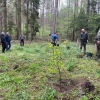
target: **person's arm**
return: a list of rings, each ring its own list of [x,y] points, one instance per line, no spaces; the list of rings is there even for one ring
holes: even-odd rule
[[[86,35],[87,43],[89,38],[88,33],[86,33],[86,34]]]
[[[80,35],[80,40],[82,40],[82,32]]]
[[[87,32],[87,41],[89,38],[89,36]]]
[[[19,40],[21,40],[21,36],[19,36]]]
[[[9,35],[10,40],[11,42],[11,37]]]
[[[24,35],[24,39],[25,41],[25,37]]]

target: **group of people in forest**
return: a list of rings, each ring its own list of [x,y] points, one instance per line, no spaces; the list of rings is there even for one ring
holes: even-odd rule
[[[2,32],[0,35],[1,42],[2,48],[2,53],[6,52],[5,51],[6,49],[6,51],[10,50],[11,46],[11,38],[9,33],[7,31],[6,33]],[[20,38],[20,46],[24,46],[24,39],[25,39],[24,35],[21,34],[19,40]]]
[[[83,46],[84,48],[84,54],[86,54],[86,45],[88,41],[89,37],[87,31],[86,32],[83,28],[80,36],[80,41],[81,43],[80,48],[81,50]],[[97,48],[96,55],[97,59],[100,59],[100,28],[95,38],[95,42],[94,42],[96,45],[96,50]]]
[[[84,54],[86,54],[86,45],[88,41],[89,38],[88,33],[85,29],[83,29],[81,30],[80,39],[80,49],[81,51],[83,47],[84,49]],[[95,43],[97,47],[97,50],[96,55],[99,60],[100,58],[100,30],[95,38]],[[50,34],[52,38],[52,42],[53,46],[57,46],[58,36],[58,32],[54,32],[56,33]]]
[[[9,50],[11,47],[11,38],[8,32],[6,32],[6,35],[3,31],[0,36],[1,38],[2,49],[2,53],[6,52],[5,51],[5,50]]]
[[[4,51],[6,50],[10,50],[11,46],[11,38],[8,32],[4,33],[3,31],[0,36],[1,40],[2,48],[2,53],[6,52]],[[84,49],[84,54],[86,54],[86,45],[88,41],[89,38],[87,30],[86,32],[85,29],[83,29],[81,30],[80,39],[80,49],[82,50],[83,47]],[[97,47],[97,51],[96,55],[99,59],[100,57],[100,29],[96,37],[95,38],[95,43]],[[52,40],[52,42],[50,42],[54,45],[52,46],[59,46],[59,44],[57,44],[58,38],[58,32],[54,32],[56,33],[48,34],[51,36]],[[25,39],[24,35],[21,34],[19,38],[20,40],[20,46],[24,46],[24,39]]]
[[[84,55],[86,52],[86,45],[88,41],[88,33],[84,30],[86,29],[82,29],[82,31],[80,37],[80,41],[81,45],[80,43],[80,48],[81,50],[83,46],[84,48]],[[54,45],[52,46],[57,46],[58,36],[58,32],[57,32],[50,34],[52,39],[52,42],[50,42]]]

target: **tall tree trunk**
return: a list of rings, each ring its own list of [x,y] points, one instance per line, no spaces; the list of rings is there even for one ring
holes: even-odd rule
[[[72,37],[72,41],[76,40],[75,39],[75,33],[73,28]]]
[[[3,31],[1,30],[2,28],[1,29],[2,25],[1,26],[2,19],[0,17],[0,33]]]
[[[2,31],[2,15],[0,11],[0,34]]]
[[[4,0],[3,4],[4,2],[4,32],[7,32],[7,9],[6,4],[6,0]]]
[[[75,0],[75,10],[74,8],[75,12],[74,10],[75,13],[75,17],[78,13],[78,0]]]
[[[42,0],[43,5],[42,3],[42,9],[41,20],[42,32],[43,35],[44,31],[44,12],[45,0]]]
[[[26,30],[26,40],[28,40],[28,29],[29,19],[28,18],[29,14],[28,10],[29,6],[29,1],[27,1],[27,17]]]
[[[33,27],[31,25],[31,42],[33,39]]]
[[[78,13],[78,0],[75,0],[74,3],[74,22],[75,20],[76,16]],[[75,39],[75,27],[73,26],[72,39],[73,42]]]
[[[100,1],[98,0],[97,0],[98,4],[97,2],[98,6],[98,14],[100,14]]]
[[[54,10],[53,22],[52,29],[52,33],[54,33],[56,28],[56,23],[57,13],[58,1],[59,0],[55,0],[54,5],[55,5]]]
[[[83,0],[81,0],[81,5],[80,10],[82,10],[83,6]]]
[[[87,14],[89,17],[90,7],[90,0],[87,0]],[[87,32],[88,30],[88,16],[87,18]]]
[[[30,18],[32,22],[31,23],[31,42],[33,39],[34,27],[33,22],[34,18],[33,20],[34,7],[33,3],[31,3],[30,6],[32,8],[31,11],[31,18]]]
[[[59,0],[57,0],[56,3],[55,7],[56,5],[56,11],[57,15],[56,15],[58,19],[58,6]]]
[[[89,14],[90,4],[90,0],[87,0],[87,14]]]
[[[52,2],[51,5],[50,9],[51,7],[51,12],[50,10],[51,14],[50,16],[51,18],[54,13],[54,0],[50,1]],[[54,32],[53,31],[52,27],[53,29],[53,19],[50,24],[51,26],[51,27],[50,33]]]
[[[18,31],[17,35],[17,39],[19,39],[19,35],[21,34],[21,0],[18,0],[18,6],[17,4],[18,8],[18,26],[17,27]]]
[[[69,1],[67,3],[67,7],[68,11],[67,12],[68,24],[69,24],[70,12],[70,4],[71,6],[70,0],[66,0]],[[69,35],[69,28],[71,27],[68,27],[67,32],[67,39]]]
[[[19,39],[18,32],[18,6],[17,2],[18,4],[17,0],[15,1],[16,11],[16,33],[17,33],[15,39],[17,38],[18,39]]]

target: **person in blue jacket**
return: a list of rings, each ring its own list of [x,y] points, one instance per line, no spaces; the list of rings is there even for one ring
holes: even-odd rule
[[[51,34],[52,40],[53,47],[54,46],[58,45],[57,44],[58,39],[58,35],[56,31],[55,33],[53,33]]]
[[[9,50],[11,47],[11,38],[8,32],[6,32],[6,37],[5,35],[6,43],[7,46],[6,47],[6,50]]]

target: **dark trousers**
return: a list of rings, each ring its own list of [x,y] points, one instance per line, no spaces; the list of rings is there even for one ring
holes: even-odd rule
[[[24,40],[20,40],[20,46],[24,46]]]
[[[9,42],[7,42],[6,48],[8,51],[11,47],[11,43]]]
[[[83,46],[84,49],[84,53],[86,53],[86,44],[88,43],[81,41],[81,45],[80,48],[81,50]]]
[[[56,46],[56,40],[54,39],[52,39],[52,42],[53,46]]]
[[[11,42],[9,42],[8,45],[8,49],[12,48],[11,47]]]
[[[6,48],[6,43],[2,43],[2,53],[4,53]]]
[[[100,58],[100,45],[97,45],[97,51],[96,55],[99,60]]]

